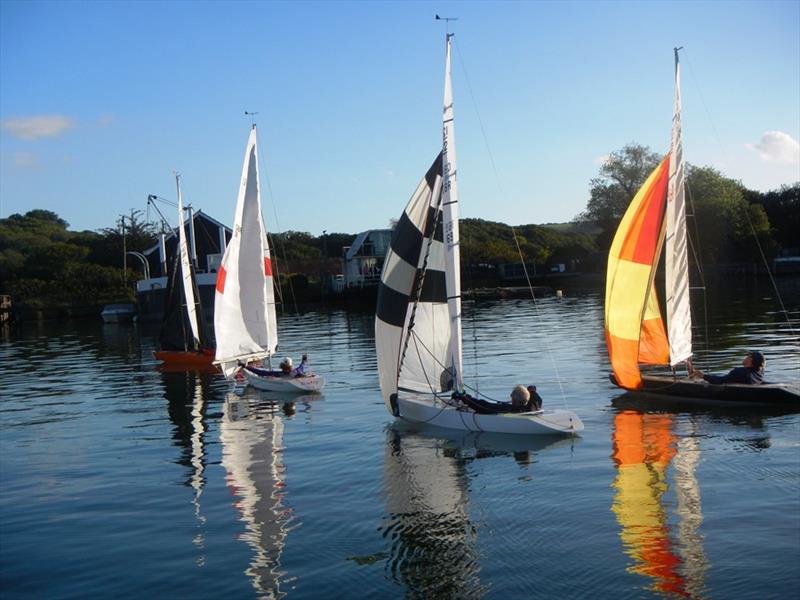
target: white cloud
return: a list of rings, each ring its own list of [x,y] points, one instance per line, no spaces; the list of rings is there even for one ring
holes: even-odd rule
[[[33,153],[27,152],[17,152],[14,156],[14,166],[21,168],[27,168],[35,166],[37,161],[36,157]]]
[[[757,150],[764,161],[780,163],[795,163],[800,161],[800,143],[789,134],[779,131],[766,131],[762,136],[760,142],[753,144],[747,144],[747,148]]]
[[[74,125],[73,120],[69,117],[58,115],[42,115],[40,116],[26,117],[6,120],[2,122],[2,128],[9,131],[12,135],[22,140],[31,141],[43,138],[59,136]]]

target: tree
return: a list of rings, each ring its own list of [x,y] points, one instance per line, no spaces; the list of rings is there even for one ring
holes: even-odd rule
[[[594,222],[602,228],[603,232],[600,236],[601,248],[607,248],[621,219],[634,196],[647,177],[660,162],[661,157],[647,147],[634,143],[629,143],[620,150],[611,153],[601,167],[598,176],[590,181],[590,197],[585,211],[576,218],[582,221]]]
[[[795,253],[800,252],[800,199],[800,181],[793,184],[780,186],[781,188],[764,193],[750,190],[745,191],[746,200],[754,205],[762,206],[772,227],[772,233],[779,250]]]
[[[696,228],[700,238],[697,242],[703,264],[709,265],[721,262],[760,262],[759,244],[765,253],[770,254],[774,253],[774,244],[770,235],[769,220],[761,205],[748,203],[745,199],[746,190],[740,182],[724,177],[716,170],[710,167],[690,167],[688,168],[687,185],[687,199],[690,211],[693,205],[696,222]]]

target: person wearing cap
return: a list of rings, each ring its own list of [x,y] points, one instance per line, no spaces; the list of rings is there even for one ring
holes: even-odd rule
[[[286,357],[280,362],[279,367],[283,375],[291,375],[293,368],[293,362],[291,357]]]
[[[702,371],[695,369],[691,374],[691,378],[701,378],[710,383],[715,384],[734,383],[755,385],[764,383],[763,374],[766,362],[763,354],[757,351],[749,351],[742,361],[742,367],[733,368],[728,374],[722,376],[703,374]]]

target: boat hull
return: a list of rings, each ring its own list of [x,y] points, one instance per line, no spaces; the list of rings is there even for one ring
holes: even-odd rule
[[[762,384],[758,385],[736,384],[712,384],[703,380],[685,379],[676,379],[670,376],[643,375],[641,388],[633,390],[619,386],[612,373],[610,377],[611,382],[621,388],[634,393],[639,392],[664,396],[680,397],[681,399],[699,402],[722,402],[734,404],[742,404],[800,406],[800,389],[790,384]]]
[[[153,354],[155,358],[163,363],[161,366],[163,370],[199,370],[218,371],[219,369],[213,364],[214,358],[214,350],[206,349],[199,352],[189,351],[155,351]]]
[[[324,388],[325,382],[324,378],[316,374],[312,374],[299,377],[281,376],[261,375],[253,372],[247,369],[241,369],[248,384],[259,389],[276,392],[291,393],[302,393],[319,392]]]
[[[547,435],[574,434],[584,430],[584,425],[578,416],[572,411],[566,410],[543,411],[524,413],[480,414],[468,409],[449,405],[438,399],[403,397],[397,400],[400,417],[408,421],[433,425],[446,428],[472,432],[484,432],[527,435]]]

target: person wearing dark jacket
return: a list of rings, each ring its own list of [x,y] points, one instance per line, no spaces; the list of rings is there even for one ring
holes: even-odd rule
[[[765,361],[764,355],[757,351],[750,351],[745,357],[742,362],[743,366],[732,369],[728,374],[719,376],[704,374],[699,370],[694,370],[691,375],[694,378],[701,378],[710,383],[715,384],[735,383],[756,385],[764,383],[763,376]]]

